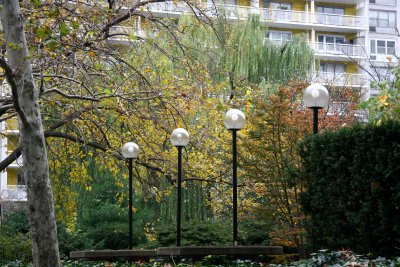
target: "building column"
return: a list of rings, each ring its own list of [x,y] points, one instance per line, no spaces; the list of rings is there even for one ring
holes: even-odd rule
[[[311,21],[309,22],[314,23],[315,21],[315,1],[313,0],[311,0],[310,5],[310,17]]]
[[[0,160],[2,160],[7,157],[6,151],[7,147],[7,138],[2,136],[0,136]],[[4,171],[0,172],[0,198],[1,200],[1,195],[4,190],[6,189],[7,185],[7,173],[5,169]],[[1,122],[0,125],[0,132],[2,132],[6,129],[5,128],[4,122]]]
[[[250,6],[251,14],[259,14],[260,3],[259,0],[250,0]]]

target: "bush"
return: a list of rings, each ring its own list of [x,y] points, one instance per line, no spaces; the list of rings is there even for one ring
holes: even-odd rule
[[[219,222],[207,221],[200,221],[196,222],[187,222],[182,224],[181,231],[181,246],[195,246],[218,245],[226,245],[231,244],[231,229],[225,225]],[[157,242],[154,247],[176,246],[176,230],[175,225],[172,226],[161,228],[157,230]]]
[[[17,260],[25,262],[31,260],[31,256],[32,252],[31,247],[31,242],[30,235],[16,232],[10,227],[6,225],[2,225],[0,228],[0,261],[13,261]]]
[[[269,236],[270,233],[272,228],[272,222],[270,221],[245,221],[239,225],[240,229],[239,234],[239,238],[241,241],[240,243],[244,245],[270,245],[271,240]]]
[[[128,248],[128,213],[126,209],[122,209],[116,204],[109,204],[107,203],[97,209],[90,209],[90,214],[84,224],[81,225],[86,243],[92,242],[92,249],[124,249]],[[136,247],[141,244],[146,242],[146,237],[142,228],[141,222],[138,221],[133,214],[133,245]]]
[[[388,256],[398,254],[400,245],[400,178],[400,124],[396,122],[387,122],[379,126],[369,125],[343,129],[337,132],[329,132],[313,136],[305,140],[300,146],[300,152],[302,159],[302,169],[299,174],[305,181],[308,191],[302,195],[302,203],[305,213],[309,215],[308,232],[313,247],[326,247],[331,249],[350,248],[361,253],[369,253]]]
[[[26,212],[22,211],[18,211],[7,214],[4,224],[11,228],[13,232],[17,233],[23,233],[25,234],[29,232],[29,221]]]
[[[80,231],[79,230],[75,232],[68,232],[65,226],[65,224],[58,222],[57,225],[57,230],[59,247],[60,255],[67,256],[68,258],[71,251],[90,249],[93,248],[93,240],[87,238],[85,234],[84,234]]]

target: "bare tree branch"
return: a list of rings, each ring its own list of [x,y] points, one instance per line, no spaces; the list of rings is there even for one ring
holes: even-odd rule
[[[0,67],[3,68],[8,84],[10,85],[13,98],[14,107],[20,118],[22,122],[26,128],[30,128],[31,126],[28,120],[27,119],[26,115],[22,109],[19,102],[19,99],[17,91],[17,85],[15,80],[14,77],[15,76],[11,67],[9,66],[4,57],[0,57]]]

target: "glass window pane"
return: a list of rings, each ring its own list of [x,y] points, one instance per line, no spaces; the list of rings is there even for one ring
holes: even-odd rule
[[[324,42],[324,36],[322,35],[318,35],[318,42],[321,42],[319,43]]]
[[[338,43],[343,44],[345,43],[344,37],[336,37],[336,41],[334,42]]]
[[[377,40],[377,46],[380,47],[385,47],[386,46],[386,42],[382,40]]]
[[[370,26],[375,27],[379,26],[378,25],[378,19],[374,18],[370,18],[369,21]]]
[[[388,12],[381,11],[380,13],[379,11],[379,19],[389,20],[387,19],[389,19],[389,15]]]
[[[326,36],[326,43],[334,43],[335,42],[335,38],[332,36]]]
[[[382,40],[377,40],[377,53],[380,54],[386,54],[386,42]]]
[[[333,8],[326,7],[325,9],[324,7],[324,12],[322,13],[334,14],[334,12]]]
[[[391,28],[395,28],[396,21],[395,14],[396,13],[390,12],[389,15],[389,27]]]
[[[371,54],[375,54],[376,52],[376,41],[374,40],[370,40],[370,50]]]
[[[275,40],[280,40],[281,38],[281,34],[278,32],[270,32],[270,39]]]
[[[334,10],[334,14],[344,15],[344,9],[342,8],[335,8]]]
[[[317,9],[317,13],[324,13],[323,7],[318,6]]]
[[[343,64],[335,64],[335,73],[345,73],[345,65]]]
[[[378,16],[377,17],[377,12],[375,11],[370,11],[369,14],[369,18],[377,18]]]
[[[282,33],[282,40],[286,41],[291,40],[291,33]]]
[[[320,66],[320,71],[323,72],[327,72],[327,64],[325,63],[321,63]]]
[[[273,9],[279,9],[280,7],[279,3],[270,3],[270,8]]]
[[[281,9],[284,10],[291,10],[291,4],[289,3],[281,3]]]
[[[387,50],[387,55],[394,55],[395,53],[395,48],[392,48],[388,47]]]

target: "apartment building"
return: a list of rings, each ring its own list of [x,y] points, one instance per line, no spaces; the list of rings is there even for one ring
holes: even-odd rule
[[[25,184],[22,172],[22,157],[20,157],[11,164],[3,171],[0,172],[0,221],[5,212],[13,210],[20,210],[25,205],[27,198],[25,187]],[[15,150],[18,144],[19,133],[17,119],[15,119],[0,122],[0,160],[4,159]],[[5,96],[5,90],[9,90],[8,86],[2,85],[0,88],[0,97]]]
[[[399,32],[400,26],[399,16],[400,12],[400,0],[369,0],[369,29],[367,33],[368,44],[369,60],[367,63],[367,68],[371,81],[377,81],[386,80],[393,81],[394,77],[393,73],[389,69],[398,64],[398,59],[395,55],[400,56]],[[370,87],[370,93],[373,95],[379,92],[378,87],[372,83]]]
[[[387,69],[397,64],[397,59],[394,55],[400,55],[398,38],[399,21],[398,17],[400,0],[247,0],[227,0],[220,2],[209,0],[200,4],[205,8],[207,15],[212,16],[215,12],[215,7],[224,8],[230,19],[246,19],[251,14],[258,14],[260,18],[269,27],[265,37],[275,42],[284,42],[290,40],[295,34],[307,34],[309,44],[313,49],[318,59],[318,63],[311,81],[333,86],[361,88],[365,99],[378,92],[377,87],[369,82],[375,80],[392,79],[393,75]],[[177,18],[183,13],[192,11],[183,3],[168,1],[161,3],[153,3],[148,6],[154,16]]]

